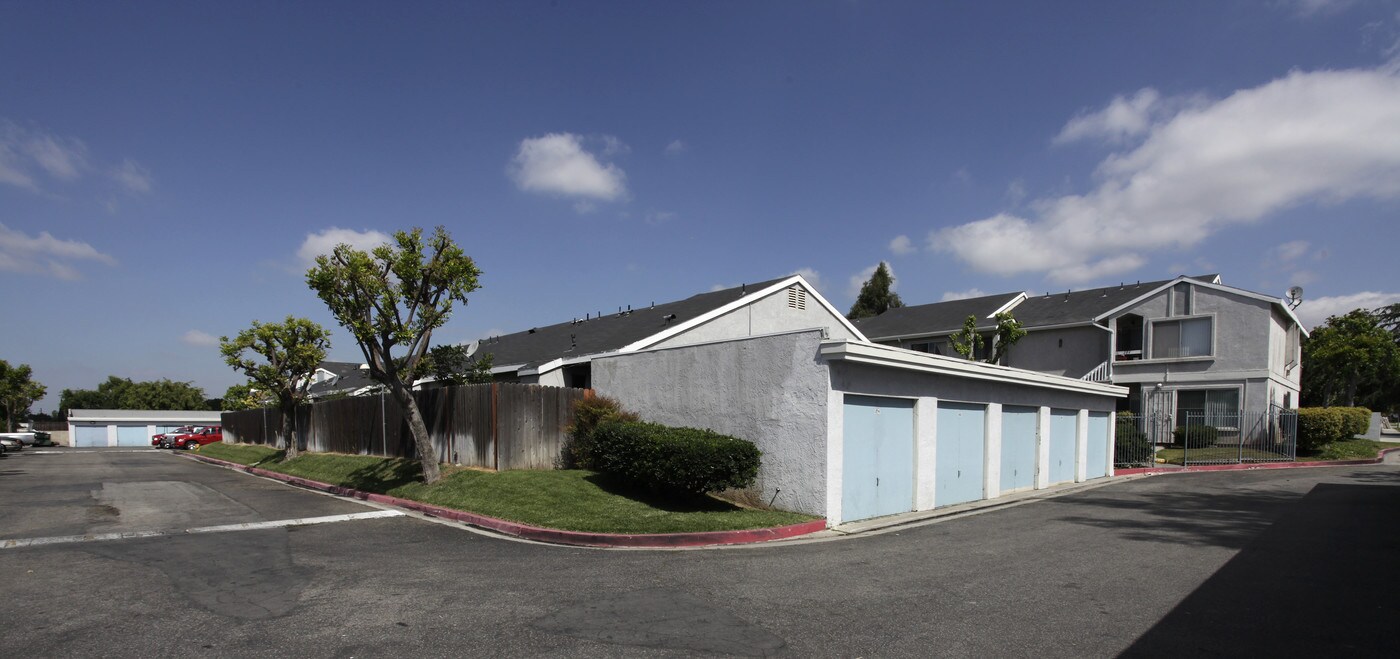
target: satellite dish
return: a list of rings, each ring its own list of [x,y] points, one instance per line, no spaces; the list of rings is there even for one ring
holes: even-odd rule
[[[1303,295],[1303,288],[1299,286],[1292,286],[1287,291],[1287,296],[1290,308],[1295,308],[1301,304]]]

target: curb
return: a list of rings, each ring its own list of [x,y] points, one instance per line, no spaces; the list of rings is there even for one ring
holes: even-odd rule
[[[658,534],[623,534],[580,532],[535,527],[479,514],[445,508],[410,500],[333,485],[196,454],[186,454],[191,459],[336,495],[394,506],[531,540],[564,545],[611,548],[673,548],[747,544],[792,538],[826,530],[826,520],[822,519],[788,526],[729,531]]]
[[[1382,463],[1386,454],[1400,451],[1400,447],[1381,449],[1375,459],[1293,462],[1271,462],[1244,464],[1188,466],[1167,468],[1153,467],[1122,469],[1114,469],[1114,476],[1143,474],[1152,475],[1192,472],[1231,471],[1277,469],[1373,465]]]

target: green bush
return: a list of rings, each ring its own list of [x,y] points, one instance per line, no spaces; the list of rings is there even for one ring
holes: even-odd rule
[[[1188,426],[1177,426],[1172,432],[1175,444],[1187,448],[1205,448],[1214,446],[1220,437],[1217,427],[1206,425],[1190,425]]]
[[[1139,420],[1132,412],[1120,412],[1117,416],[1115,434],[1115,465],[1148,464],[1153,462],[1155,453],[1153,445],[1147,436],[1139,426]]]
[[[564,466],[596,469],[593,464],[593,447],[592,436],[598,425],[605,421],[616,420],[632,422],[640,420],[636,414],[625,410],[617,400],[603,396],[593,396],[577,401],[574,406],[574,422],[568,427],[569,438],[563,450]]]
[[[758,473],[761,453],[753,443],[701,429],[670,427],[658,424],[614,419],[602,421],[591,435],[592,468],[603,473],[655,489],[697,494],[752,486]]]
[[[1343,415],[1338,408],[1299,408],[1297,412],[1297,451],[1302,452],[1315,452],[1334,442],[1342,439],[1345,425]]]
[[[1336,410],[1342,416],[1342,439],[1349,439],[1356,436],[1365,435],[1369,429],[1371,410],[1364,407],[1336,407],[1328,409]]]

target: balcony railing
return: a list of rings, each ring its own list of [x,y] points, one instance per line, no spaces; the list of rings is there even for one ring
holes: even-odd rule
[[[1080,379],[1095,382],[1111,382],[1111,362],[1105,361],[1086,374]]]

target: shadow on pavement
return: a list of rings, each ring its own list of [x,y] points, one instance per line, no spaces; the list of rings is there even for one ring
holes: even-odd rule
[[[1400,600],[1388,575],[1400,553],[1400,486],[1324,484],[1315,487],[1121,655],[1127,657],[1176,657],[1202,655],[1294,656],[1400,656],[1400,638],[1394,634],[1394,623],[1400,619]]]

